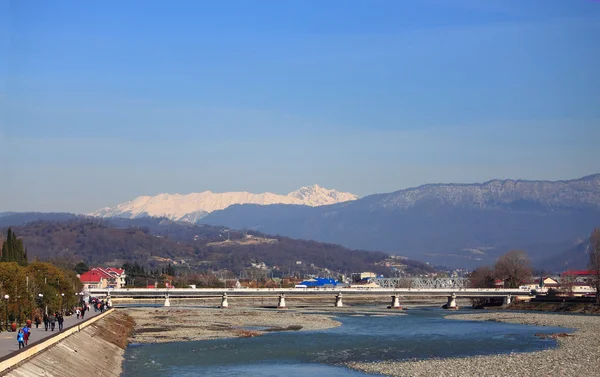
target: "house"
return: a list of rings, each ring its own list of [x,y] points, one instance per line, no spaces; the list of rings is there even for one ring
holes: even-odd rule
[[[526,287],[531,290],[548,289],[552,288],[556,289],[560,287],[560,284],[558,278],[552,277],[539,277],[535,278],[531,278],[520,286],[522,287]]]
[[[96,271],[91,270],[79,275],[79,279],[83,285],[83,290],[96,289],[100,289],[108,287],[108,277],[103,273]]]
[[[576,296],[589,294],[595,292],[594,286],[597,274],[592,270],[569,270],[560,275],[561,288]]]
[[[560,275],[561,281],[568,282],[573,282],[579,284],[592,285],[597,275],[596,271],[590,270],[568,270],[564,272]]]
[[[125,270],[120,268],[106,267],[95,267],[84,273],[79,275],[80,280],[84,286],[84,288],[120,288],[126,285],[126,277]]]

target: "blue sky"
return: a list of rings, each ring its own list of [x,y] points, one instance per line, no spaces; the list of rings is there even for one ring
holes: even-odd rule
[[[364,195],[435,182],[478,182],[493,178],[568,179],[600,172],[600,2],[584,0],[463,0],[173,1],[0,1],[0,210],[86,212],[144,195],[214,191],[288,192],[311,183]]]

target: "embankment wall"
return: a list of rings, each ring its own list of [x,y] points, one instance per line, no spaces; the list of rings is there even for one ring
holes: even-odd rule
[[[133,320],[125,314],[114,309],[105,313],[95,321],[80,326],[80,328],[74,327],[67,330],[59,336],[53,337],[44,342],[18,354],[18,359],[12,358],[4,362],[10,362],[14,365],[0,374],[4,376],[21,377],[54,376],[58,377],[105,376],[120,376],[124,351],[127,344],[127,339],[134,326]],[[42,351],[40,347],[46,348]]]

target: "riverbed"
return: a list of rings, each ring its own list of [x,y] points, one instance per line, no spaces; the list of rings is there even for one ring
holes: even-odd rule
[[[189,312],[172,312],[179,308],[161,309],[145,309],[148,318],[165,321],[159,318],[169,312],[195,319],[178,335],[174,332],[165,343],[161,337],[154,343],[141,342],[140,334],[136,334],[126,352],[123,368],[125,377],[188,376],[201,374],[205,376],[226,376],[243,374],[247,376],[292,375],[321,373],[330,376],[356,376],[368,373],[382,373],[387,375],[439,375],[439,370],[431,369],[421,374],[416,374],[400,365],[430,364],[445,360],[466,360],[539,351],[547,352],[558,344],[551,334],[572,331],[552,325],[544,327],[495,321],[467,320],[458,321],[444,318],[449,313],[438,308],[402,311],[362,308],[332,308],[324,312],[295,310],[188,308]],[[204,335],[206,340],[187,340],[190,336],[184,333],[205,332],[201,327],[219,325],[227,330],[219,336],[217,328]],[[457,369],[455,373],[447,373],[454,376],[473,375],[469,370]],[[241,334],[240,330],[255,331],[259,333],[249,337]],[[281,330],[294,325],[303,327],[296,330]],[[153,332],[141,333],[145,338]],[[513,369],[513,375],[522,369]],[[162,336],[159,331],[152,336]]]
[[[468,357],[442,358],[437,357],[425,360],[393,360],[374,362],[350,362],[345,365],[354,369],[369,373],[375,373],[391,376],[431,376],[438,375],[443,371],[446,376],[575,376],[600,376],[600,317],[585,315],[502,312],[449,315],[448,320],[493,322],[540,326],[545,329],[556,329],[550,337],[558,342],[558,346],[536,352],[514,352],[491,355],[480,355]],[[538,337],[545,337],[540,333]],[[576,328],[575,332],[569,331]]]

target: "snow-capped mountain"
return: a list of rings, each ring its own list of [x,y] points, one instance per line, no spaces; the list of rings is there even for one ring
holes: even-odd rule
[[[215,193],[208,191],[183,195],[179,194],[161,194],[154,196],[141,196],[131,201],[119,204],[113,207],[106,207],[88,215],[100,217],[111,217],[134,218],[150,216],[167,218],[178,221],[196,222],[207,214],[216,210],[221,210],[235,204],[257,204],[261,205],[280,204],[291,204],[313,206],[327,205],[342,202],[356,200],[358,196],[350,193],[340,192],[323,188],[317,185],[303,187],[286,195],[281,195],[268,192],[259,194],[244,192],[237,192]]]

